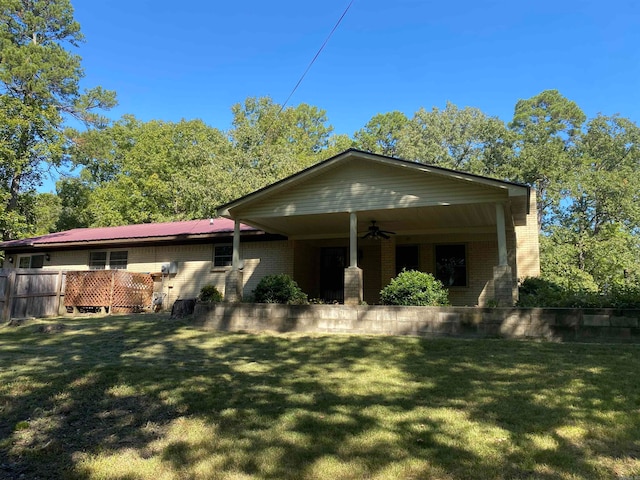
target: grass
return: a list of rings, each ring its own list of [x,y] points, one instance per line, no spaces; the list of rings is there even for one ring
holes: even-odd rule
[[[0,478],[54,479],[397,479],[549,479],[640,478],[640,345],[560,344],[488,340],[424,339],[405,337],[236,334],[197,331],[186,323],[155,314],[126,317],[63,319],[0,327]]]

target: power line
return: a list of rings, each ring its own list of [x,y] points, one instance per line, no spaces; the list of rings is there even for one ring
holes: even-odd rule
[[[351,0],[350,2],[340,17],[327,37],[311,61],[298,81],[285,101],[282,105],[279,114],[283,111],[286,105],[295,92],[318,57],[340,24],[355,0]]]

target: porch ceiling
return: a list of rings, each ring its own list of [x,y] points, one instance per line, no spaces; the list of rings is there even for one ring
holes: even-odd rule
[[[374,210],[356,212],[358,220],[358,232],[364,234],[374,219],[381,229],[392,231],[400,235],[413,235],[465,230],[470,231],[495,231],[496,219],[495,203],[482,204],[456,205]],[[272,233],[279,233],[293,239],[318,238],[340,238],[349,236],[349,212],[323,214],[241,218],[242,222]]]

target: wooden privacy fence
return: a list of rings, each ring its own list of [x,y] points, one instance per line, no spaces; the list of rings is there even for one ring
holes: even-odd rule
[[[153,294],[153,280],[150,274],[134,273],[122,270],[72,271],[67,272],[63,271],[38,269],[0,269],[0,310],[2,321],[6,322],[13,318],[27,318],[32,317],[41,318],[62,315],[72,308],[91,310],[108,309],[110,313],[132,313],[151,307]]]
[[[65,286],[65,272],[39,269],[0,269],[0,297],[2,320],[6,322],[13,318],[40,317],[55,316],[60,314],[61,299],[64,295]]]
[[[150,274],[136,273],[120,270],[99,270],[97,271],[81,271],[67,272],[64,302],[65,307],[84,308],[108,308],[111,313],[131,313],[151,307],[153,292],[153,279]]]

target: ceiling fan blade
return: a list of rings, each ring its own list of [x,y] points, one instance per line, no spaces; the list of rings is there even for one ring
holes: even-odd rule
[[[385,239],[389,239],[391,237],[386,233],[393,233],[391,232],[379,231],[378,234],[381,237]]]
[[[397,232],[382,230],[380,230],[380,233],[388,234],[393,235],[397,234],[395,233]]]

